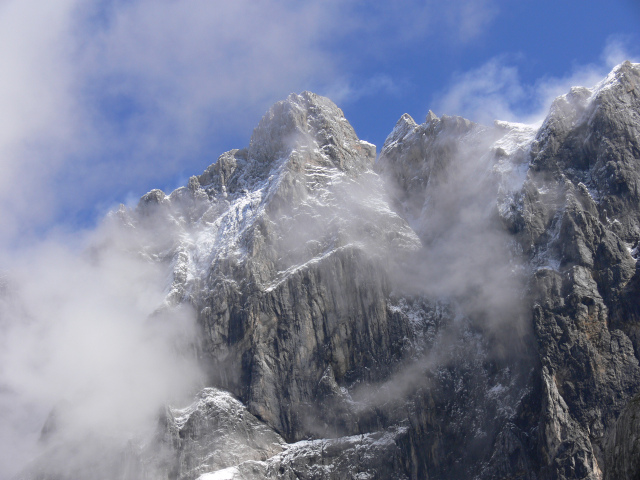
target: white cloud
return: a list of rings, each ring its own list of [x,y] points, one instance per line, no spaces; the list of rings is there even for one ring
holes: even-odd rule
[[[628,59],[635,62],[634,56],[624,38],[611,37],[607,43],[597,63],[575,66],[563,77],[543,77],[532,83],[526,83],[521,78],[518,67],[505,56],[495,57],[476,69],[454,75],[451,87],[438,96],[432,108],[441,113],[460,115],[481,123],[490,124],[496,119],[526,123],[536,123],[544,119],[552,102],[557,96],[567,93],[572,86],[592,87],[604,78],[614,66]]]
[[[499,57],[493,59],[476,69],[454,76],[453,84],[437,101],[434,107],[439,112],[464,116],[481,123],[490,123],[495,119],[514,120],[515,115],[513,111],[514,106],[524,100],[527,95],[526,88],[521,83],[517,67],[507,65],[503,58]]]
[[[147,262],[135,253],[147,242],[140,231],[130,232],[107,221],[83,240],[58,238],[24,251],[13,261],[11,273],[0,280],[0,478],[12,478],[41,447],[37,441],[45,420],[53,408],[61,408],[58,435],[79,439],[87,436],[131,438],[155,427],[159,409],[166,403],[183,404],[201,384],[200,370],[190,346],[196,335],[195,313],[186,307],[156,310],[162,305],[166,291],[167,266]],[[92,248],[80,254],[66,243],[87,245]]]
[[[63,161],[64,155],[72,147],[76,105],[71,94],[74,76],[68,60],[71,46],[70,32],[71,14],[76,0],[53,2],[43,0],[7,1],[0,4],[0,64],[2,68],[0,79],[0,223],[2,230],[0,237],[10,236],[31,223],[43,221],[51,212],[50,206],[53,199],[53,192],[43,187]]]
[[[221,144],[230,134],[245,137],[269,105],[294,91],[309,89],[337,94],[343,102],[380,93],[393,93],[399,81],[383,74],[360,83],[354,73],[363,63],[387,55],[409,42],[451,31],[469,39],[481,33],[489,24],[495,12],[492,1],[474,2],[466,0],[445,5],[431,1],[413,0],[371,5],[352,0],[281,0],[224,2],[220,0],[147,0],[86,2],[82,0],[6,0],[0,4],[0,62],[3,66],[0,94],[0,245],[16,241],[35,231],[49,228],[62,219],[94,208],[103,210],[141,185],[161,186],[184,171],[197,173],[213,145]],[[217,151],[207,160],[214,161]]]

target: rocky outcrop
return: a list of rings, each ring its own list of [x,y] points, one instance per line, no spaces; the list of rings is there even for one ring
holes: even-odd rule
[[[464,235],[471,246],[475,238],[505,241],[505,236],[481,234],[491,224],[495,212],[511,239],[510,255],[524,261],[529,299],[537,348],[530,393],[524,396],[510,427],[495,436],[495,448],[482,474],[490,478],[520,471],[518,478],[548,478],[603,478],[604,441],[621,410],[639,387],[637,327],[637,299],[636,260],[638,200],[637,193],[640,132],[637,121],[640,105],[637,90],[639,67],[626,63],[616,68],[602,83],[592,89],[575,88],[554,102],[549,115],[539,130],[497,122],[493,128],[477,126],[458,118],[429,116],[425,124],[417,126],[409,116],[402,117],[384,147],[377,167],[396,195],[397,207],[421,236],[427,249],[438,249],[438,236],[449,231],[448,239]],[[486,205],[486,209],[475,209],[481,222],[464,221],[465,204]],[[452,185],[461,186],[461,194],[446,195]],[[466,273],[473,278],[473,263],[469,263]],[[474,183],[465,181],[470,174],[478,180]],[[500,255],[487,268],[500,264]],[[516,461],[505,462],[516,453]]]
[[[636,320],[625,299],[630,293],[630,283],[635,274],[636,259],[631,254],[632,246],[638,241],[637,214],[639,206],[637,192],[640,130],[634,120],[640,110],[640,96],[632,92],[639,77],[638,68],[626,63],[617,68],[602,84],[591,90],[575,88],[567,95],[556,100],[532,147],[531,168],[520,198],[520,213],[515,230],[524,251],[528,252],[534,269],[531,283],[534,294],[534,324],[543,371],[543,407],[539,431],[543,470],[549,478],[602,478],[604,441],[621,410],[640,387],[640,372],[637,359],[639,346],[634,340]]]
[[[391,480],[402,480],[410,478],[403,452],[399,446],[406,433],[406,429],[398,428],[390,430],[355,436],[299,442],[292,445],[284,452],[262,463],[250,462],[238,465],[234,471],[230,470],[224,473],[235,480],[283,479],[290,480],[304,480],[321,479],[340,480],[346,478],[387,478]],[[199,479],[206,480],[206,476]]]
[[[202,390],[193,404],[183,409],[168,408],[160,423],[160,428],[157,440],[161,446],[160,450],[175,451],[171,458],[165,457],[164,462],[170,467],[166,478],[193,479],[204,473],[231,467],[247,461],[263,461],[281,452],[285,446],[284,440],[274,431],[255,418],[241,403],[227,392],[211,388]]]
[[[615,479],[624,480],[633,480],[638,478],[640,470],[640,453],[639,449],[640,445],[639,437],[640,427],[639,419],[640,397],[635,396],[622,411],[615,424],[608,435],[605,452],[605,480],[611,480]]]

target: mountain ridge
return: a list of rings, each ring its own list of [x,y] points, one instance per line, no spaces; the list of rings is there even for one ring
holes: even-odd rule
[[[273,105],[255,129],[248,148],[226,152],[200,175],[168,195],[156,189],[143,197],[135,210],[121,212],[116,220],[152,238],[144,253],[150,260],[166,265],[170,272],[164,309],[187,305],[195,311],[200,331],[195,349],[207,372],[206,386],[230,391],[270,437],[288,441],[281,453],[216,464],[220,478],[436,478],[602,479],[627,470],[616,452],[627,451],[635,433],[617,434],[616,419],[640,390],[637,246],[640,238],[640,65],[624,62],[593,89],[575,88],[555,101],[541,127],[499,122],[487,127],[458,117],[428,115],[421,126],[406,114],[400,118],[375,161],[375,146],[359,140],[340,109],[329,100],[306,91]],[[185,437],[168,436],[171,421],[160,422],[157,436],[162,456],[140,454],[135,461],[156,466],[122,478],[209,479],[215,464],[205,462],[198,439],[208,434],[205,420]],[[209,438],[210,455],[229,456],[224,446]]]

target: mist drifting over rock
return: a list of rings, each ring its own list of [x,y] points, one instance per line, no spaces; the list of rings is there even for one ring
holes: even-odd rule
[[[501,122],[483,126],[460,117],[430,114],[422,125],[403,114],[376,157],[376,147],[359,139],[340,109],[328,99],[305,91],[273,105],[256,127],[247,147],[223,153],[210,167],[170,194],[153,189],[133,208],[114,211],[88,240],[81,256],[55,246],[0,279],[0,310],[3,335],[0,401],[8,419],[0,433],[7,466],[0,474],[30,479],[326,479],[585,479],[634,478],[638,426],[634,420],[640,391],[640,272],[637,261],[640,238],[640,65],[624,62],[593,88],[577,87],[556,99],[541,126]]]

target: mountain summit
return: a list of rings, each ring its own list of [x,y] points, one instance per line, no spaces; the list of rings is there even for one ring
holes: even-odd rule
[[[304,91],[272,106],[255,129],[247,148],[225,152],[201,174],[168,195],[158,190],[146,194],[134,210],[121,209],[110,221],[131,235],[146,239],[140,255],[167,270],[166,299],[157,310],[170,320],[173,311],[187,307],[197,315],[198,337],[184,352],[196,356],[206,372],[205,386],[189,406],[166,406],[152,435],[97,455],[86,455],[71,465],[64,460],[79,448],[59,434],[65,425],[47,427],[47,449],[23,478],[66,479],[91,470],[93,478],[158,479],[459,479],[593,479],[636,478],[638,397],[640,390],[640,271],[637,266],[640,232],[640,65],[625,62],[594,88],[576,88],[555,100],[541,127],[501,122],[486,127],[460,117],[428,115],[423,125],[404,114],[387,139],[376,162],[376,147],[359,139],[339,108],[328,99]]]

